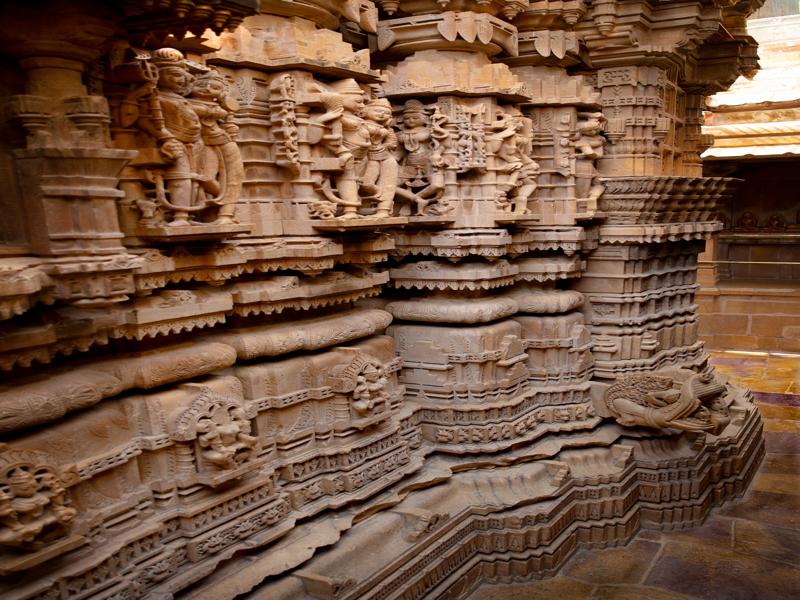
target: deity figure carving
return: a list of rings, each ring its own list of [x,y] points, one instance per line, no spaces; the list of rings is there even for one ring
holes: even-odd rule
[[[593,113],[578,113],[579,120],[576,125],[576,131],[567,143],[575,149],[576,157],[576,194],[579,199],[588,199],[591,211],[596,208],[598,200],[604,191],[604,185],[600,183],[597,170],[594,165],[594,161],[603,157],[604,151],[605,138],[602,133],[606,120],[602,113],[597,112]]]
[[[392,215],[395,194],[413,202],[418,201],[412,191],[398,189],[399,165],[395,156],[398,143],[393,126],[392,109],[388,100],[379,98],[367,99],[367,95],[353,79],[345,79],[331,84],[326,88],[315,86],[326,112],[311,119],[312,131],[315,127],[319,133],[311,136],[311,143],[320,143],[338,158],[339,169],[332,177],[335,187],[335,191],[328,176],[317,180],[318,188],[326,199],[312,204],[311,218],[332,218],[355,219],[363,216],[386,218]],[[376,208],[371,215],[361,211],[374,204]],[[338,207],[342,207],[341,215],[338,214]]]
[[[44,544],[66,534],[66,528],[75,517],[78,512],[69,505],[66,490],[54,467],[42,463],[37,453],[16,452],[10,451],[0,459],[3,464],[0,476],[0,545],[30,550],[38,549]]]
[[[537,187],[537,177],[540,167],[530,156],[532,149],[532,121],[524,117],[517,111],[501,112],[493,127],[494,131],[489,137],[488,142],[489,149],[494,155],[495,169],[498,175],[497,194],[495,200],[497,207],[504,212],[512,212],[516,214],[524,214],[528,212],[528,201]]]
[[[134,126],[146,135],[146,141],[139,144],[139,155],[131,165],[142,170],[142,175],[127,184],[127,192],[141,212],[143,226],[157,226],[163,221],[162,213],[171,213],[170,226],[187,226],[205,222],[197,219],[212,219],[211,224],[226,225],[234,223],[234,210],[241,191],[243,176],[242,160],[235,139],[238,127],[232,122],[237,105],[227,94],[227,84],[216,71],[186,60],[178,50],[163,47],[152,54],[141,52],[138,58],[145,83],[131,91],[120,105],[120,126],[126,127]],[[190,214],[198,218],[190,221]]]
[[[386,389],[389,382],[385,367],[381,361],[375,357],[361,352],[354,352],[352,358],[345,363],[337,366],[332,369],[328,379],[329,384],[334,391],[343,395],[349,399],[350,406],[357,417],[362,418],[371,417],[380,413],[387,413],[390,396]]]
[[[311,123],[321,126],[327,126],[329,132],[321,136],[322,143],[334,153],[339,160],[340,171],[333,178],[336,185],[336,194],[332,190],[328,179],[323,180],[320,188],[327,201],[312,206],[312,216],[320,218],[332,218],[336,216],[336,206],[342,206],[342,219],[353,219],[359,217],[358,210],[362,204],[358,188],[366,167],[371,141],[370,131],[364,118],[365,102],[365,93],[353,79],[346,79],[331,84],[328,91],[320,87],[320,99],[326,109],[325,113],[313,119]]]
[[[199,162],[199,173],[202,179],[224,182],[223,197],[227,200],[220,205],[216,224],[229,224],[234,223],[235,202],[231,199],[238,199],[241,193],[244,170],[240,151],[235,140],[238,134],[238,126],[232,121],[239,104],[227,93],[227,82],[216,70],[210,69],[195,79],[190,96],[191,103],[200,120],[202,140],[205,146]]]
[[[443,150],[451,135],[443,126],[447,119],[436,107],[432,116],[428,116],[425,106],[417,100],[408,100],[404,105],[402,112],[402,127],[397,134],[401,158],[400,179],[403,186],[414,191],[417,199],[416,214],[445,214],[453,209],[453,205],[441,199],[445,188]]]
[[[766,226],[767,229],[775,231],[781,231],[786,229],[787,227],[786,219],[780,214],[775,213],[769,216]]]
[[[361,186],[362,193],[368,194],[377,201],[377,210],[374,216],[378,218],[390,217],[397,188],[399,166],[394,154],[397,148],[397,138],[392,126],[392,107],[387,99],[374,99],[367,103],[364,114],[367,120],[367,128],[370,138],[370,148]]]
[[[657,371],[651,374],[636,374],[620,378],[605,391],[605,403],[608,411],[621,424],[627,426],[641,426],[659,429],[669,428],[695,432],[721,430],[730,420],[726,403],[726,386],[717,380],[712,371],[708,370],[698,373],[688,369],[676,368]]]
[[[257,438],[251,434],[251,420],[255,415],[255,409],[245,407],[239,400],[222,396],[204,387],[200,394],[186,411],[182,413],[176,422],[175,431],[172,436],[176,441],[189,441],[196,440],[200,455],[204,461],[219,469],[233,469],[248,461],[253,456],[258,444]]]
[[[388,400],[388,395],[385,388],[388,381],[382,364],[375,360],[369,360],[362,368],[356,376],[356,384],[352,393],[352,406],[355,411],[360,414],[368,414],[375,406],[377,402]]]

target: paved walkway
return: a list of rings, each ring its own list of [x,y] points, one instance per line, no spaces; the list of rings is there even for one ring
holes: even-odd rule
[[[764,421],[767,456],[745,497],[713,510],[703,527],[677,532],[664,533],[644,529],[627,546],[604,550],[578,551],[565,565],[557,577],[525,584],[481,586],[468,600],[783,600],[800,599],[800,356],[724,352],[711,354],[718,371],[753,389]]]

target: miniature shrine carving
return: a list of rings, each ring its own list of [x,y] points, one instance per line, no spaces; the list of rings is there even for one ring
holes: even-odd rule
[[[0,545],[23,549],[37,549],[54,539],[65,536],[78,511],[70,505],[64,483],[57,468],[45,462],[47,458],[42,453],[10,450],[6,448],[0,448],[0,521],[2,525],[0,532]]]
[[[177,418],[172,436],[176,441],[185,442],[196,441],[200,456],[206,462],[219,469],[231,469],[240,466],[253,456],[258,444],[258,438],[251,434],[251,420],[255,415],[255,411],[250,407],[244,407],[240,401],[222,396],[207,388],[202,388],[190,407]]]

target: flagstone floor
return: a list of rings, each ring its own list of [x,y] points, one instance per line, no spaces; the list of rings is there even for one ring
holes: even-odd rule
[[[703,526],[689,530],[665,533],[643,529],[627,546],[604,550],[578,551],[555,578],[523,584],[481,586],[468,600],[781,600],[800,599],[800,355],[726,352],[713,352],[711,360],[719,372],[754,391],[764,423],[766,456],[745,497],[715,508]]]

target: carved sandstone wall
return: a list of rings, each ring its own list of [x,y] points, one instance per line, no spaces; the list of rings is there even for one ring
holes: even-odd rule
[[[712,506],[742,492],[763,453],[758,415],[748,393],[715,376],[698,339],[694,300],[697,258],[735,181],[701,176],[699,155],[710,141],[700,133],[703,99],[755,67],[755,45],[743,23],[757,3],[483,0],[186,0],[144,1],[44,0],[3,4],[2,81],[7,106],[2,123],[3,243],[0,247],[0,594],[10,598],[258,597],[263,598],[459,598],[479,582],[551,575],[576,547],[622,543],[641,527],[670,528],[699,524]]]

